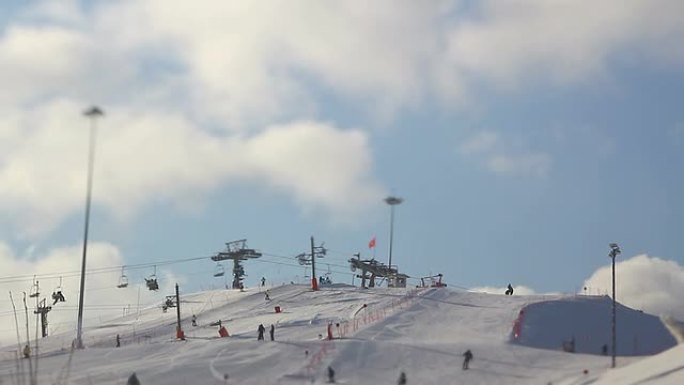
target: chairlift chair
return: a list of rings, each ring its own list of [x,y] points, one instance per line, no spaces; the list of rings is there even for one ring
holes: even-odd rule
[[[124,273],[124,268],[122,265],[122,270],[120,280],[119,278],[119,283],[117,286],[117,288],[126,288],[128,285],[128,279],[126,275]]]
[[[38,297],[40,293],[38,291],[38,281],[35,280],[35,275],[34,277],[34,283],[31,288],[29,295],[30,298],[34,298]]]
[[[218,261],[217,263],[214,274],[212,275],[215,277],[219,277],[224,276],[225,272],[223,265],[221,265]]]
[[[56,305],[57,302],[66,302],[65,298],[62,292],[63,291],[62,286],[62,278],[60,275],[60,279],[59,284],[52,293],[53,305]]]
[[[145,278],[146,285],[149,290],[154,291],[158,290],[159,288],[156,275],[156,266],[155,264],[153,274],[151,275],[147,278]]]

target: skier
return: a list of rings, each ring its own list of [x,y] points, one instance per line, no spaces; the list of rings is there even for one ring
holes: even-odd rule
[[[257,340],[264,340],[264,336],[265,328],[262,323],[258,327],[258,336]]]
[[[507,289],[505,293],[507,295],[513,295],[514,290],[510,283],[509,283],[507,287]]]
[[[24,358],[30,358],[31,350],[29,345],[27,344],[26,344],[23,350],[23,354]]]
[[[272,324],[270,328],[270,340],[273,341],[274,341],[274,336],[275,328],[273,324]]]
[[[464,356],[463,369],[463,370],[467,370],[469,367],[469,362],[472,360],[473,356],[472,352],[468,349],[463,355]]]
[[[127,382],[127,385],[140,385],[140,382],[137,377],[135,373],[133,373],[129,378]]]
[[[270,295],[268,290],[266,290],[265,295],[265,299],[266,301],[270,301]]]
[[[328,383],[335,383],[335,372],[331,366],[328,366],[327,370],[328,372]]]
[[[407,381],[406,374],[402,371],[399,377],[398,381],[398,385],[406,385],[407,383]]]
[[[266,280],[265,277],[262,277],[261,280],[261,286],[264,287],[265,287]]]
[[[121,343],[120,345],[120,336],[118,333],[116,336],[116,346],[117,348],[120,347]]]
[[[192,326],[197,326],[197,318],[195,314],[192,315],[192,321],[191,319]]]

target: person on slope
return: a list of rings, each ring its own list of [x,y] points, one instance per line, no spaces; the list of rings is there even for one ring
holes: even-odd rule
[[[264,287],[265,287],[266,279],[267,278],[263,277],[261,279],[261,286]]]
[[[265,328],[263,324],[260,324],[258,327],[258,336],[257,340],[264,340],[264,336]]]
[[[327,369],[328,375],[328,383],[335,383],[335,373],[334,369],[330,366],[329,365]]]
[[[464,359],[462,369],[465,370],[469,369],[469,362],[473,359],[473,355],[471,351],[468,349],[464,354],[463,352]]]
[[[265,295],[265,299],[266,301],[270,301],[270,294],[268,290],[266,290]]]
[[[129,378],[127,382],[127,385],[140,385],[140,382],[135,373],[133,373]]]
[[[272,324],[270,328],[270,332],[269,330],[270,336],[270,340],[273,341],[274,341],[274,336],[275,328],[273,324]]]
[[[510,283],[509,283],[507,287],[507,289],[505,293],[507,295],[513,295],[514,290]]]
[[[407,380],[405,372],[402,371],[399,377],[398,381],[398,385],[405,385],[407,384]]]

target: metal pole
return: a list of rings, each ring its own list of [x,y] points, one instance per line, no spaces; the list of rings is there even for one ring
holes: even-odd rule
[[[82,255],[78,313],[77,334],[75,347],[81,349],[84,347],[82,338],[83,311],[85,284],[86,263],[89,225],[90,209],[91,205],[93,170],[95,153],[96,135],[96,119],[104,114],[98,107],[93,107],[84,113],[91,121],[90,129],[88,167],[87,184],[86,205],[85,212],[84,237]]]
[[[612,360],[611,367],[614,368],[616,367],[616,298],[615,267],[615,253],[612,253]]]
[[[402,203],[403,199],[398,197],[390,196],[383,200],[391,207],[390,214],[390,232],[388,264],[388,268],[392,269],[392,260],[393,238],[393,234],[394,212],[394,206]]]
[[[393,232],[394,212],[394,204],[390,205],[391,210],[390,219],[390,231],[389,248],[389,252],[388,267],[391,268],[392,264],[392,258],[393,238]]]
[[[175,288],[176,298],[177,320],[177,338],[179,338],[183,340],[185,340],[184,336],[182,333],[181,319],[180,312],[180,303],[179,290],[179,286],[176,282]]]
[[[611,249],[609,256],[612,260],[612,322],[611,320],[612,338],[611,367],[614,368],[616,367],[616,302],[616,284],[615,263],[615,259],[621,252],[620,248],[617,243],[611,243],[609,245]]]
[[[314,243],[314,238],[315,237],[311,236],[311,250],[312,270],[312,290],[316,291],[318,288],[317,279],[315,269],[315,261],[316,257]]]

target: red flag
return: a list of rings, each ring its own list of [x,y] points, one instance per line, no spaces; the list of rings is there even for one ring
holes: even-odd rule
[[[368,247],[371,249],[375,247],[376,245],[376,239],[374,236],[369,242]]]

